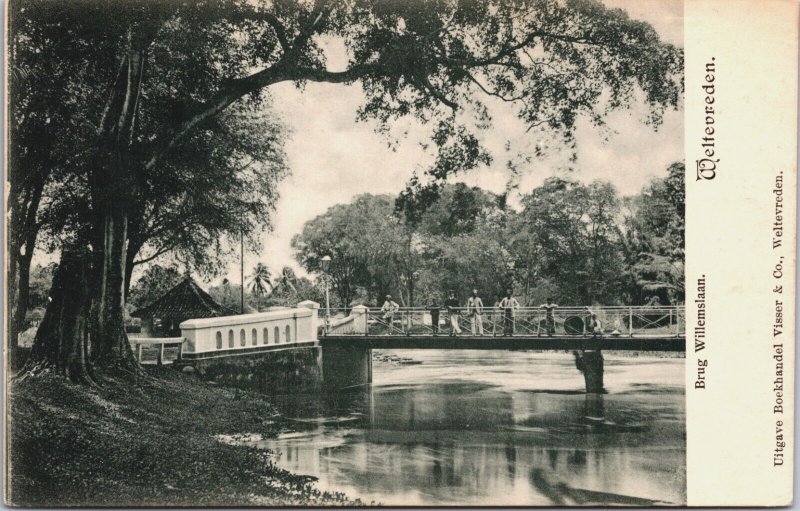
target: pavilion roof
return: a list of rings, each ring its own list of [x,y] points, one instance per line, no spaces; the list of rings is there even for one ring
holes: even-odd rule
[[[184,319],[194,319],[223,316],[239,314],[238,312],[218,303],[194,281],[191,277],[187,276],[181,282],[155,301],[148,305],[133,312],[130,316],[143,318],[148,317]]]

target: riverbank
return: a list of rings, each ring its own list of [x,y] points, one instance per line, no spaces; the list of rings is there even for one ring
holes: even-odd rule
[[[112,380],[99,389],[73,384],[61,378],[47,376],[9,385],[7,409],[9,416],[8,447],[7,501],[13,505],[37,507],[58,506],[167,506],[358,505],[341,494],[322,493],[313,486],[313,478],[295,475],[276,466],[268,450],[220,442],[217,436],[256,433],[269,438],[286,429],[275,408],[263,395],[214,386],[170,369],[149,366],[150,377],[133,386]]]

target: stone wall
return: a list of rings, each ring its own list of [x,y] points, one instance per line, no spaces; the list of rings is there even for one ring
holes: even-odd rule
[[[319,387],[322,383],[321,346],[312,346],[284,349],[244,355],[191,361],[191,365],[202,379],[216,382],[223,385],[261,391],[267,393],[282,393]]]

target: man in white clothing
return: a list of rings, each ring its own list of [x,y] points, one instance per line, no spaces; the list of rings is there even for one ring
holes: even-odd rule
[[[467,302],[467,313],[470,318],[471,324],[471,331],[473,335],[484,335],[481,315],[483,308],[483,304],[481,299],[478,295],[477,289],[473,289],[470,297]]]
[[[506,294],[499,304],[500,309],[503,311],[503,335],[508,336],[513,335],[514,325],[514,319],[515,309],[519,308],[520,306],[519,302],[513,297],[511,289],[508,289]]]
[[[391,295],[386,295],[385,301],[382,307],[381,306],[382,319],[388,326],[388,330],[391,334],[393,327],[393,318],[395,314],[399,309],[399,305],[393,301]]]

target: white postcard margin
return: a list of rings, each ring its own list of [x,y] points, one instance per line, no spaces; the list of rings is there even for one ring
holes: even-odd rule
[[[796,187],[798,2],[791,0],[688,0],[685,5],[685,150],[687,191],[686,204],[686,298],[687,498],[689,506],[778,506],[792,503],[793,461]]]

